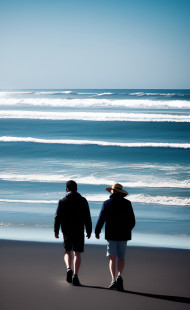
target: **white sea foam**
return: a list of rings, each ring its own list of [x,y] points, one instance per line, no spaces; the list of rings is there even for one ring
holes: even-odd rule
[[[19,182],[33,182],[56,183],[65,183],[70,179],[74,178],[78,184],[99,185],[108,185],[112,184],[117,181],[111,178],[109,179],[99,177],[89,176],[79,177],[68,175],[42,174],[44,175],[38,174],[22,174],[0,173],[0,180]],[[151,180],[147,178],[147,180],[128,182],[123,182],[122,180],[122,185],[127,188],[182,188],[186,189],[190,188],[190,180],[185,180],[181,181],[170,179],[166,179]]]
[[[58,200],[33,200],[17,199],[0,199],[0,202],[11,203],[17,203],[22,204],[20,203],[29,204],[53,204],[57,203]]]
[[[97,93],[97,96],[112,95],[114,94],[110,92],[104,92],[102,93]]]
[[[169,205],[172,206],[190,206],[190,198],[182,197],[166,196],[156,195],[158,196],[153,196],[142,194],[133,194],[135,195],[130,195],[127,197],[131,202],[147,204]],[[93,194],[92,195],[88,195],[84,196],[86,197],[88,201],[101,202],[109,198],[107,194]]]
[[[163,96],[167,97],[180,96],[184,96],[184,94],[180,93],[181,94],[175,93],[163,93],[147,92],[130,92],[129,95],[140,96]]]
[[[73,92],[71,91],[62,91],[56,90],[58,91],[35,91],[34,94],[37,95],[48,95],[63,94],[69,94]],[[36,100],[35,98],[34,100]]]
[[[57,98],[8,98],[0,97],[0,106],[20,106],[24,105],[31,106],[36,106],[59,107],[116,107],[120,107],[140,109],[190,109],[190,102],[185,100],[153,100],[143,99],[139,100],[133,99],[109,99],[91,98],[83,99],[79,98],[75,99]],[[73,93],[70,91],[66,91],[62,92],[43,92],[47,95],[52,95],[58,93],[66,94]],[[101,93],[96,95],[99,97],[106,95],[111,95],[111,93]],[[36,95],[43,94],[41,93],[35,92]]]
[[[167,206],[190,206],[190,198],[182,197],[166,196],[156,195],[158,196],[153,196],[141,194],[136,194],[134,195],[129,195],[128,198],[131,202],[146,204],[169,205]],[[8,203],[31,204],[57,204],[58,200],[46,200],[18,199],[8,199],[4,198],[6,199],[0,199],[0,202]],[[106,194],[88,194],[84,196],[86,197],[86,199],[90,202],[102,202],[107,199],[108,199],[108,195]]]
[[[3,136],[1,137],[0,138],[0,142],[17,142],[32,143],[51,144],[55,144],[76,145],[89,145],[110,146],[120,147],[137,148],[143,148],[141,147],[148,148],[146,147],[153,148],[177,148],[190,149],[190,143],[167,143],[147,142],[136,143],[128,142],[129,143],[121,142],[110,142],[106,141],[88,140],[63,139],[44,139],[29,137],[19,137]]]
[[[32,94],[35,92],[33,91],[0,91],[0,95],[1,97],[8,96],[16,94],[23,94],[21,95],[26,94]]]
[[[73,92],[71,91],[63,91],[56,90],[52,91],[0,91],[0,96],[4,97],[7,96],[15,95],[19,94],[23,95],[27,94],[38,95],[46,95],[63,94],[69,94]],[[21,99],[17,99],[19,103],[19,101]],[[34,99],[35,101],[35,98]]]
[[[190,122],[190,115],[163,114],[141,113],[130,113],[96,112],[52,112],[34,111],[30,111],[4,110],[0,110],[0,119],[32,119],[55,120],[73,120],[96,121],[124,121],[143,122],[141,121],[148,122]]]
[[[137,194],[135,195],[129,195],[129,200],[130,200],[133,202],[143,203],[150,204],[171,205],[178,206],[190,206],[190,198],[167,196],[160,196],[162,195],[153,196],[141,194]]]

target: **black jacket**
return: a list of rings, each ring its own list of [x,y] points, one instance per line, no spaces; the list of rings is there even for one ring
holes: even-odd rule
[[[124,196],[120,194],[114,194],[109,197],[111,198],[104,202],[96,225],[95,232],[96,235],[99,235],[105,222],[105,240],[115,240],[122,241],[131,240],[131,232],[135,225],[135,218],[132,206],[130,201],[124,198]]]
[[[69,192],[65,197],[60,200],[59,201],[55,217],[54,226],[54,232],[58,234],[59,233],[60,225],[62,230],[62,231],[65,236],[72,235],[77,235],[84,234],[84,228],[86,228],[86,231],[88,235],[90,235],[92,231],[92,225],[89,207],[87,200],[78,193],[76,192]]]

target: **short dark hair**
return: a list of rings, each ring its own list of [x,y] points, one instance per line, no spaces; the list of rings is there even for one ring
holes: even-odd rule
[[[69,180],[66,184],[66,188],[70,191],[77,191],[77,183],[75,181],[71,180]]]

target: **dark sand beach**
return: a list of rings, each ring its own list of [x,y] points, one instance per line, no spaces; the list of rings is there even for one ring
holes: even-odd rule
[[[64,263],[64,250],[62,244],[9,241],[0,240],[0,271],[1,285],[0,290],[1,294],[0,303],[0,310],[35,310],[78,309],[89,310],[113,309],[122,310],[127,309],[131,310],[150,309],[167,309],[177,310],[190,309],[190,250],[183,250],[158,248],[128,247],[126,255],[126,267],[123,275],[125,291],[121,292],[108,290],[107,288],[110,283],[110,276],[108,268],[108,263],[105,253],[106,251],[105,246],[89,245],[85,245],[85,253],[82,254],[82,263],[80,271],[80,280],[84,287],[74,287],[65,281],[66,270]]]

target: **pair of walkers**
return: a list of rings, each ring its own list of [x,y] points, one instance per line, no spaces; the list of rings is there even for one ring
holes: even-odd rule
[[[104,201],[95,229],[95,235],[97,239],[99,239],[101,230],[105,222],[105,238],[107,241],[107,256],[109,256],[109,267],[112,279],[109,289],[116,289],[120,291],[124,290],[123,285],[123,280],[121,276],[125,263],[125,254],[127,241],[131,239],[131,232],[135,225],[135,218],[132,206],[130,201],[124,198],[128,194],[119,183],[115,183],[113,186],[105,189],[112,194],[108,200]],[[65,255],[64,258],[67,269],[67,274],[66,281],[76,286],[81,286],[78,276],[78,274],[81,262],[81,254],[84,250],[84,229],[86,229],[86,237],[90,239],[92,231],[92,222],[88,203],[86,199],[77,192],[77,185],[75,181],[71,180],[66,183],[66,187],[67,195],[59,201],[55,217],[54,228],[55,237],[59,239],[59,232],[60,226],[63,234],[64,240]],[[72,252],[74,256],[72,258]]]

